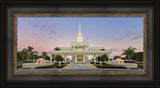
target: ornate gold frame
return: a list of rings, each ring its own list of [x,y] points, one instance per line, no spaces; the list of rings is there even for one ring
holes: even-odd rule
[[[14,67],[14,75],[28,75],[32,74],[49,75],[73,75],[84,74],[85,76],[85,74],[89,75],[87,74],[94,75],[127,75],[131,74],[136,75],[134,74],[139,75],[143,75],[147,73],[146,65],[147,61],[146,51],[147,47],[147,37],[146,30],[147,32],[146,26],[147,28],[146,21],[147,23],[146,19],[146,15],[145,13],[143,14],[144,13],[139,14],[135,13],[137,14],[15,14],[14,17],[14,45],[13,43],[14,51],[14,63],[13,61]],[[18,72],[17,69],[17,53],[16,55],[17,51],[17,17],[143,17],[143,46],[144,44],[143,49],[144,49],[143,60],[144,60],[143,67],[143,71],[141,72],[134,72],[136,71],[132,72],[126,71],[125,72],[121,71],[116,71],[100,72],[78,72],[80,71],[72,72],[73,71],[65,72],[49,72],[45,71],[47,72],[42,71],[36,72]]]

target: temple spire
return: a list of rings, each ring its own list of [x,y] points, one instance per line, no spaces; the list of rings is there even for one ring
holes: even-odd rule
[[[77,42],[83,42],[83,39],[81,31],[81,20],[79,20],[79,30],[77,38]]]

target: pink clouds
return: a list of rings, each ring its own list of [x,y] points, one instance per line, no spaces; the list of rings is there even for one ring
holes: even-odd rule
[[[81,19],[82,27],[82,32],[83,38],[88,41],[85,41],[90,43],[90,47],[103,47],[107,50],[112,48],[117,50],[113,52],[112,52],[110,56],[112,57],[116,55],[120,55],[121,54],[123,49],[127,49],[130,46],[137,48],[138,48],[139,51],[143,51],[143,19],[141,18],[135,18],[137,19],[131,18],[113,18],[115,19],[109,18],[102,18],[104,19],[98,18],[92,18],[94,19],[88,18],[60,18],[56,18],[52,17],[48,18],[28,18],[23,17],[18,19],[18,47],[18,51],[19,51],[30,46],[34,47],[34,50],[39,52],[40,53],[44,51],[47,52],[52,50],[56,47],[70,47],[70,43],[76,41],[76,39],[78,31],[78,19]],[[116,27],[115,25],[116,22]]]

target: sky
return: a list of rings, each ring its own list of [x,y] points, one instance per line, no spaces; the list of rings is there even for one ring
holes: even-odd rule
[[[17,42],[18,49],[16,50],[20,51],[23,49],[29,47],[27,46],[32,46],[36,52],[37,51],[39,52],[38,53],[51,51],[56,47],[70,47],[71,42],[75,42],[77,38],[79,27],[79,20],[81,20],[81,29],[84,41],[85,42],[89,42],[91,48],[92,47],[103,47],[107,50],[111,51],[110,57],[114,57],[116,55],[121,55],[124,48],[125,49],[126,49],[130,46],[136,48],[137,48],[136,52],[143,51],[143,17],[18,17],[17,20],[17,27],[18,25],[17,34],[18,44]]]

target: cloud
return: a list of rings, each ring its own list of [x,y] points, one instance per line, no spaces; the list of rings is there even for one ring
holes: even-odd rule
[[[89,37],[84,38],[87,40],[88,38]]]
[[[50,37],[49,35],[48,39],[52,39],[51,35]]]
[[[50,39],[54,41],[59,41],[57,39],[53,39],[53,37],[52,36],[48,36],[48,39]]]
[[[85,36],[84,41],[88,41],[88,37],[86,37]]]
[[[107,51],[113,52],[117,50],[117,49],[110,48],[112,49],[107,49]]]
[[[52,34],[56,35],[58,33],[54,30],[50,30],[49,33]]]
[[[132,36],[131,40],[136,40],[143,37],[142,35],[137,35],[133,37]]]
[[[59,41],[56,39],[54,39],[54,41]]]
[[[31,20],[26,20],[26,21],[30,27],[31,26],[32,26],[34,30],[41,31],[43,33],[47,31],[49,33],[47,34],[52,34],[56,35],[58,33],[55,31],[56,27],[56,23],[54,22],[53,24],[53,21],[48,21],[48,19],[33,19]]]
[[[143,30],[137,30],[139,31],[135,31],[131,32],[132,31],[124,33],[122,36],[117,36],[119,37],[114,40],[123,40],[124,39],[135,40],[143,37]]]

